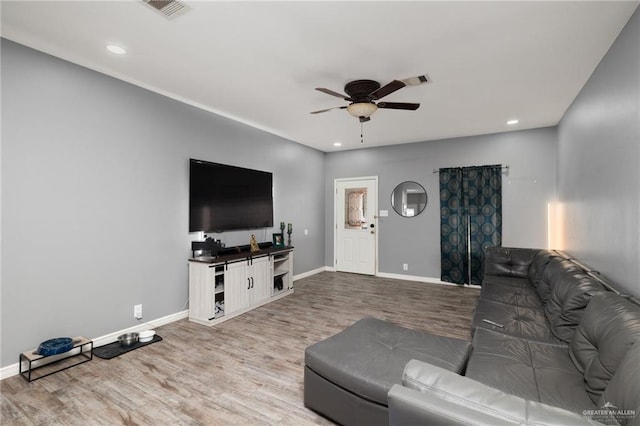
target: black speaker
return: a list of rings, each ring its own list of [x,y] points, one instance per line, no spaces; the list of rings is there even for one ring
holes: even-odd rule
[[[280,275],[280,277],[276,277],[274,281],[274,287],[278,290],[282,290],[283,288],[283,279]]]
[[[215,240],[209,237],[208,237],[203,241],[192,241],[191,245],[192,247],[193,257],[195,257],[195,251],[202,251],[202,256],[211,256],[215,257],[222,248],[221,240]]]

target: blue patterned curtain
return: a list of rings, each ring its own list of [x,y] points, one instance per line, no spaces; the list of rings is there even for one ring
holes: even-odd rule
[[[463,180],[461,168],[440,169],[439,175],[440,179],[441,245],[441,281],[463,284],[468,276],[465,257],[467,252],[466,225],[467,217],[465,213],[463,194]]]
[[[441,247],[441,280],[459,284],[481,284],[484,272],[484,249],[488,246],[500,246],[502,218],[501,209],[502,181],[502,167],[498,165],[488,166],[440,169]]]

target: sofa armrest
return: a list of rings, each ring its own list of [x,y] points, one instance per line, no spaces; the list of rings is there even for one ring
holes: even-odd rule
[[[503,425],[524,424],[547,425],[589,425],[600,424],[585,416],[562,409],[508,394],[452,372],[417,360],[412,360],[406,365],[403,377],[404,386],[394,385],[388,394],[389,414],[389,422],[391,426],[413,424],[444,424]]]
[[[418,391],[395,384],[388,393],[389,417],[389,426],[416,425],[440,425],[445,426],[467,424],[493,426],[512,425],[516,422],[502,421],[498,418],[466,407],[462,404],[435,397],[430,397]]]

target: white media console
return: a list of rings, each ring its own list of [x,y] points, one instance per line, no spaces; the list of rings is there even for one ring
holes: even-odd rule
[[[293,246],[282,248],[267,248],[255,253],[246,252],[218,257],[196,257],[189,259],[189,320],[203,325],[212,326],[262,305],[293,293]]]

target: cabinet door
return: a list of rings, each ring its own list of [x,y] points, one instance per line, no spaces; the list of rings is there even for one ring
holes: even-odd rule
[[[238,262],[229,265],[225,272],[225,315],[229,314],[247,307],[250,303],[250,287],[250,281],[247,272],[247,262]]]
[[[214,297],[213,292],[215,280],[215,268],[211,268],[208,264],[196,262],[189,262],[189,317],[204,321],[214,317]]]
[[[252,289],[252,303],[257,304],[271,297],[271,280],[272,272],[271,274],[272,263],[269,257],[263,257],[253,260],[253,264],[250,269],[253,286]]]

